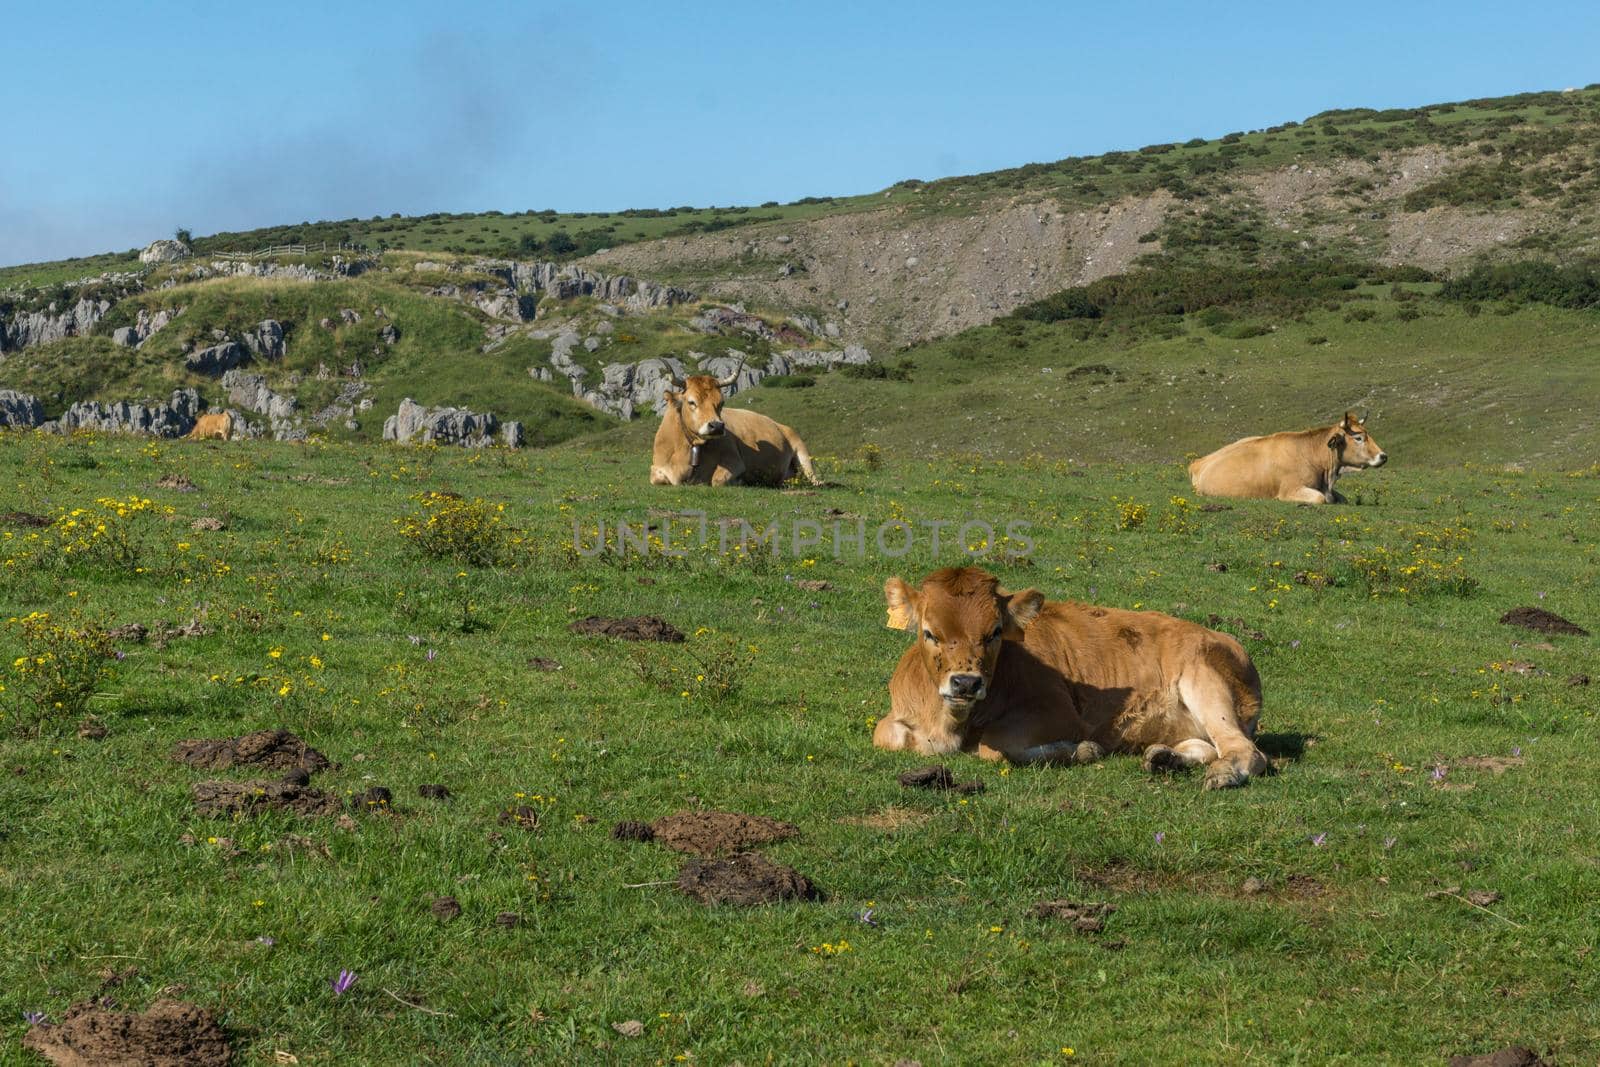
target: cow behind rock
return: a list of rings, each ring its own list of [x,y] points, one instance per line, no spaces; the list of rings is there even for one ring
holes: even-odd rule
[[[1148,770],[1173,770],[1206,764],[1205,788],[1240,786],[1271,767],[1253,742],[1261,705],[1260,679],[1246,651],[1232,636],[1162,614],[1102,608],[1075,602],[1047,602],[1037,589],[1008,593],[990,573],[970,567],[936,570],[918,589],[895,577],[885,585],[890,627],[911,630],[917,640],[902,656],[890,683],[891,711],[875,725],[873,740],[878,747],[934,754],[964,751],[1017,764],[1089,762],[1108,752],[1140,753]]]
[[[1347,411],[1339,424],[1298,431],[1243,438],[1192,462],[1189,467],[1192,486],[1201,495],[1246,498],[1264,498],[1311,504],[1342,502],[1344,498],[1333,489],[1342,472],[1383,466],[1389,457],[1366,430],[1365,417]]]
[[[796,431],[756,412],[724,407],[723,389],[733,386],[738,372],[724,380],[708,375],[694,375],[683,381],[674,380],[664,395],[665,405],[662,422],[654,439],[650,484],[709,484],[718,486],[745,482],[780,483],[802,472],[812,484],[820,484],[805,444]]]

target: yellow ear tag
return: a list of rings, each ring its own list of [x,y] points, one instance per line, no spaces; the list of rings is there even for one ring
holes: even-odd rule
[[[908,630],[910,621],[910,613],[903,604],[888,607],[886,624],[887,628],[899,630]]]

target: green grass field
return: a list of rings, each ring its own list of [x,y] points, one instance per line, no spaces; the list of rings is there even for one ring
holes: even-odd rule
[[[1068,440],[922,444],[905,401],[944,396],[943,417],[997,412],[951,352],[920,354],[911,383],[865,382],[860,416],[833,409],[835,381],[742,397],[805,431],[831,484],[817,492],[647,487],[647,425],[524,453],[0,435],[0,511],[68,518],[42,531],[0,518],[0,620],[37,613],[162,630],[197,620],[205,635],[124,643],[85,709],[40,714],[17,658],[35,655],[19,622],[1,624],[0,892],[10,943],[0,963],[1,1060],[22,1063],[23,1011],[60,1012],[100,992],[139,1009],[165,989],[218,1011],[245,1062],[355,1063],[1166,1062],[1424,1063],[1523,1042],[1569,1064],[1600,1056],[1592,901],[1600,889],[1592,787],[1596,725],[1592,637],[1548,637],[1498,624],[1506,609],[1531,604],[1600,627],[1600,480],[1587,439],[1539,463],[1550,423],[1489,429],[1456,414],[1428,428],[1409,412],[1372,426],[1395,460],[1341,484],[1360,505],[1314,509],[1254,501],[1201,512],[1177,461],[1208,434],[1193,415],[1101,422],[1098,444],[1075,462],[1074,411],[1096,410],[1098,392],[1021,395],[1029,418],[995,419],[995,431],[1053,417]],[[1265,678],[1264,745],[1281,772],[1234,793],[1202,793],[1198,777],[1149,778],[1125,755],[1085,769],[1008,769],[959,755],[946,762],[987,789],[972,796],[903,790],[895,776],[929,760],[873,750],[868,737],[905,635],[883,628],[882,582],[962,560],[959,551],[870,558],[693,552],[683,559],[588,559],[568,551],[574,524],[642,520],[677,508],[766,522],[1027,519],[1036,547],[1026,562],[980,556],[1011,587],[1206,620],[1241,637]],[[793,821],[800,836],[764,850],[815,881],[821,901],[710,910],[672,888],[680,858],[659,845],[612,840],[612,823],[705,807]],[[339,764],[311,782],[346,798],[379,784],[394,791],[392,813],[211,819],[192,812],[190,785],[248,773],[194,771],[167,758],[175,741],[277,727],[292,729]],[[484,499],[492,567],[422,554],[398,526],[431,490]],[[639,645],[568,633],[575,618],[650,613],[689,634],[684,645]],[[1108,348],[1132,388],[1166,344],[1217,374],[1235,345],[1177,340]],[[1035,902],[1057,898],[1116,905],[1097,936],[1028,915]],[[1538,311],[1474,320],[1560,334],[1588,320]],[[1275,425],[1325,402],[1240,390]],[[1404,337],[1379,345],[1358,358],[1398,367]],[[538,810],[536,829],[498,819],[520,804]],[[450,894],[463,912],[437,920],[429,901]],[[328,987],[342,968],[360,977],[342,998]],[[449,802],[419,797],[423,783],[448,785]],[[192,480],[192,492],[159,487],[168,474]],[[1486,462],[1497,447],[1530,467]],[[1373,363],[1336,372],[1369,381]],[[85,531],[96,547],[61,552]]]

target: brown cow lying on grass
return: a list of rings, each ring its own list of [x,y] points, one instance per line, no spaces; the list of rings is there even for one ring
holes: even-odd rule
[[[233,433],[233,423],[231,413],[224,412],[199,416],[192,430],[186,435],[186,439],[193,440],[216,439],[230,441]]]
[[[1312,504],[1343,502],[1343,497],[1333,489],[1341,471],[1383,466],[1388,456],[1366,430],[1363,419],[1348,411],[1341,422],[1334,425],[1241,439],[1191,463],[1189,469],[1193,489],[1203,495],[1248,498],[1268,498]]]
[[[1142,753],[1146,770],[1174,770],[1205,764],[1207,789],[1240,786],[1271,768],[1253,742],[1261,703],[1260,679],[1247,653],[1233,637],[1164,614],[1101,608],[1076,602],[1047,602],[1036,589],[1008,594],[989,573],[970,567],[937,570],[917,589],[894,577],[885,584],[890,627],[912,630],[918,640],[904,653],[890,683],[891,711],[876,725],[873,740],[877,747],[935,753],[965,751],[1018,764],[1090,762],[1108,752]]]
[[[720,380],[710,375],[696,375],[682,382],[673,380],[674,388],[665,392],[666,408],[654,440],[650,484],[709,484],[717,486],[750,482],[776,485],[801,472],[813,485],[820,484],[805,444],[794,430],[754,411],[724,408],[723,389],[734,384],[735,376]]]

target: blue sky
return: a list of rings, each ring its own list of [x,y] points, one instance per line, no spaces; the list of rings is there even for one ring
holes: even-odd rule
[[[0,152],[0,265],[130,248],[185,226],[197,233],[372,214],[729,204],[868,191],[906,177],[933,178],[1268,125],[1339,106],[1397,107],[1600,82],[1600,3],[1012,3],[989,8],[968,2],[564,3],[175,3],[151,2],[8,5],[0,93],[6,148]]]

